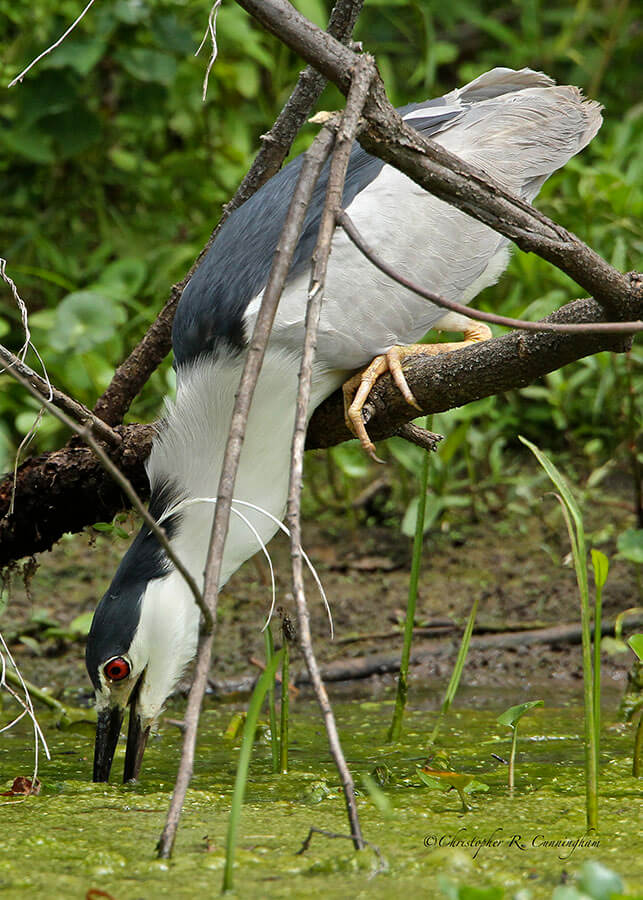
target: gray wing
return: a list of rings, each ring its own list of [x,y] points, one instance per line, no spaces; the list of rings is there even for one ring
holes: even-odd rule
[[[182,365],[205,353],[215,355],[222,349],[238,353],[245,345],[244,314],[248,305],[265,287],[280,233],[304,158],[300,156],[286,166],[230,217],[184,291],[176,313],[173,329],[173,346],[176,365]],[[308,269],[317,234],[328,178],[328,163],[318,180],[295,253],[289,277],[291,282]],[[343,197],[344,208],[349,207],[357,195],[371,184],[384,167],[383,161],[371,156],[356,143],[351,153]],[[425,110],[422,118],[412,124],[426,135],[434,135],[463,113],[461,108],[448,106],[439,98],[426,104],[414,104],[412,108]]]

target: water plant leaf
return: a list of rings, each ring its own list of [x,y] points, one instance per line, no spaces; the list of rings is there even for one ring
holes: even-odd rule
[[[560,504],[569,536],[579,592],[581,616],[585,719],[585,759],[587,824],[590,829],[598,828],[598,752],[600,729],[600,657],[599,638],[594,647],[594,656],[592,660],[592,641],[587,568],[587,556],[584,525],[580,509],[564,476],[539,448],[519,434],[520,441],[531,450],[560,493],[553,494]],[[597,586],[594,610],[594,619],[597,636],[601,631],[601,589]]]
[[[245,712],[236,712],[232,717],[226,728],[223,736],[226,741],[234,741],[238,735],[245,722],[246,716]]]
[[[534,701],[529,701],[509,708],[497,718],[497,723],[515,728],[518,722],[527,711],[536,707],[540,707],[544,706],[544,700],[538,700]]]
[[[636,655],[640,661],[643,661],[643,633],[638,633],[629,637],[627,642],[630,647]]]
[[[631,607],[618,614],[614,623],[614,636],[616,640],[622,640],[622,632],[625,619],[628,615],[635,615],[643,613],[643,607],[637,606],[635,607]]]
[[[459,888],[457,896],[459,900],[501,900],[504,896],[504,892],[503,888],[494,886],[484,887],[464,885]]]
[[[93,611],[89,612],[86,612],[79,615],[73,619],[69,626],[69,631],[72,635],[85,636],[89,634],[89,632],[93,618]]]
[[[392,807],[389,799],[375,779],[366,773],[363,773],[361,779],[365,791],[374,805],[384,817],[389,817],[392,813]]]
[[[593,549],[591,551],[591,556],[594,573],[596,588],[601,589],[605,584],[608,576],[609,568],[609,561],[606,555],[599,550]]]
[[[619,639],[616,639],[609,636],[604,636],[601,640],[601,651],[611,656],[619,655],[627,652],[627,646],[625,642]]]

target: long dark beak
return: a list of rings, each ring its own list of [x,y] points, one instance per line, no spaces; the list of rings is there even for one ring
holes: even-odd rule
[[[103,710],[98,715],[96,733],[94,758],[93,777],[93,782],[107,782],[108,780],[124,714],[124,708],[117,706],[113,706]]]
[[[131,695],[130,702],[129,724],[124,769],[123,782],[126,783],[137,779],[140,771],[150,729],[149,725],[144,727],[138,711],[138,696],[140,683],[140,679]]]

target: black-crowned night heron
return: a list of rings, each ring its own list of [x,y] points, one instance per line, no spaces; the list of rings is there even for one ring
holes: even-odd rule
[[[164,527],[176,553],[198,582],[202,583],[214,508],[206,499],[216,494],[230,417],[247,341],[253,327],[300,164],[301,157],[288,165],[232,215],[183,293],[174,321],[173,342],[178,392],[157,436],[146,467],[151,487],[150,512]],[[191,592],[144,525],[124,558],[96,611],[87,644],[86,663],[95,689],[98,717],[93,780],[107,781],[126,705],[131,706],[124,779],[137,777],[148,733],[197,648],[199,613]],[[602,123],[598,104],[584,100],[576,87],[558,86],[541,72],[497,68],[443,97],[403,108],[404,119],[457,155],[483,169],[515,194],[531,202],[548,176],[589,143]],[[366,239],[400,272],[449,299],[467,303],[480,291],[496,281],[506,266],[510,252],[507,239],[457,209],[431,196],[400,172],[354,146],[344,189],[344,207]],[[325,191],[327,168],[316,188],[280,306],[252,406],[235,489],[235,503],[222,566],[221,583],[274,535],[285,508],[289,471],[289,458],[310,264]],[[354,373],[382,356],[372,372],[395,367],[399,348],[413,345],[431,329],[462,331],[465,342],[439,346],[440,352],[490,335],[486,327],[445,312],[379,273],[339,229],[334,235],[318,338],[310,412]],[[428,345],[416,345],[410,352],[437,352]],[[352,409],[356,427],[362,423],[359,410]]]

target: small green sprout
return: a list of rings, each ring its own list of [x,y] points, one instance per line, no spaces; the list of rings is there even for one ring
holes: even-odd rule
[[[517,738],[517,729],[518,723],[524,714],[531,709],[544,706],[544,700],[537,700],[523,703],[509,708],[497,718],[497,722],[502,725],[506,725],[512,729],[512,741],[511,752],[509,761],[508,784],[510,792],[513,792],[514,783],[515,758]]]

